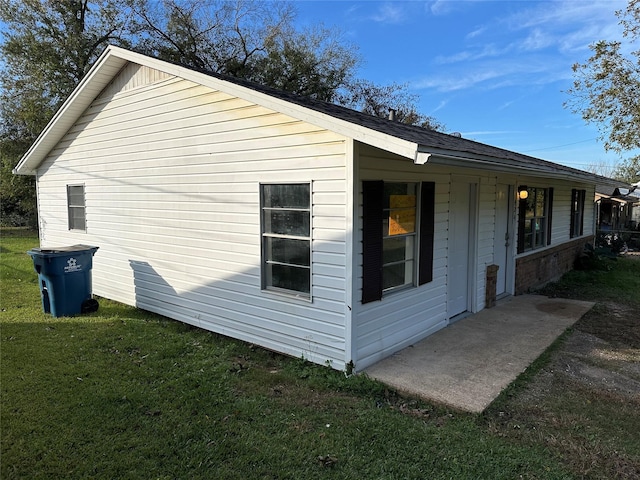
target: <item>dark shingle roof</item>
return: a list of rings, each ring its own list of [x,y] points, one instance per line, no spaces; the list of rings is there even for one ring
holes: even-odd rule
[[[450,152],[454,154],[467,154],[471,156],[488,157],[506,161],[516,168],[530,166],[559,173],[566,172],[567,174],[592,175],[587,172],[538,158],[452,135],[370,115],[349,108],[280,90],[241,79],[208,71],[199,71],[216,78],[233,83],[306,108],[358,125],[417,144],[425,149],[436,149]]]
[[[51,149],[62,137],[77,117],[127,62],[154,63],[154,68],[163,68],[156,63],[171,63],[186,74],[186,70],[235,85],[309,111],[318,113],[317,121],[327,128],[346,129],[346,135],[360,135],[359,140],[367,142],[367,131],[377,132],[381,135],[371,135],[371,144],[399,154],[398,143],[394,139],[400,140],[403,157],[412,158],[419,163],[426,161],[449,165],[455,165],[531,174],[540,177],[565,177],[593,183],[599,182],[602,178],[580,170],[456,136],[373,116],[345,107],[261,85],[252,82],[150,57],[142,53],[115,47],[108,47],[89,73],[66,101],[23,157],[14,171],[21,174],[34,174],[37,167]],[[181,72],[172,72],[179,76]]]

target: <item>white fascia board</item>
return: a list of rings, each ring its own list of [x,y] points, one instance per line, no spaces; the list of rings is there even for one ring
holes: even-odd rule
[[[64,136],[79,117],[126,63],[126,61],[110,54],[111,47],[108,47],[99,58],[96,63],[54,115],[47,125],[24,155],[13,171],[14,174],[27,175],[35,175],[37,168],[48,154]]]
[[[553,169],[531,164],[525,164],[515,165],[510,161],[498,158],[461,152],[447,151],[427,148],[423,146],[416,153],[416,159],[413,163],[421,165],[427,163],[442,165],[481,169],[521,175],[524,174],[535,176],[544,176],[545,178],[568,179],[577,180],[595,185],[596,181],[594,176],[588,172],[558,171]]]
[[[108,46],[92,68],[64,103],[14,169],[14,174],[34,175],[38,166],[63,137],[77,119],[123,67],[128,62],[140,64],[244,99],[320,127],[325,128],[353,139],[391,152],[407,158],[413,159],[417,150],[417,144],[345,121],[300,105],[285,101],[260,92],[177,65],[114,46]]]

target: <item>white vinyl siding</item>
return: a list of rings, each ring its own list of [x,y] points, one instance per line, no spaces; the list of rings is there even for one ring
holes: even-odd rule
[[[386,296],[382,300],[363,304],[358,302],[354,308],[353,324],[356,367],[360,370],[440,329],[446,325],[446,242],[449,176],[445,175],[424,173],[409,160],[393,156],[380,150],[360,145],[360,169],[357,176],[360,184],[364,180],[383,180],[387,182],[435,182],[435,224],[433,280],[418,287],[411,287]],[[360,299],[362,287],[362,189],[360,185],[357,203],[359,210],[354,239],[355,287],[354,298]]]
[[[494,246],[495,242],[504,243],[504,239],[498,239],[495,237],[496,225],[496,203],[497,199],[496,184],[496,177],[480,177],[478,188],[479,190],[478,197],[479,209],[478,207],[477,234],[477,249],[476,253],[477,257],[476,280],[476,288],[474,292],[475,298],[472,302],[476,307],[476,311],[485,307],[486,273],[487,266],[498,262],[494,257],[495,251]]]
[[[66,184],[85,183],[87,208],[91,221],[81,242],[101,247],[94,259],[93,276],[94,293],[171,317],[197,326],[320,363],[330,362],[335,368],[345,368],[346,142],[344,137],[224,93],[174,77],[143,73],[148,82],[117,78],[111,85],[123,85],[123,89],[108,87],[81,116],[39,169],[38,182],[41,209],[42,243],[48,245],[79,244],[77,235],[66,228]],[[312,302],[274,297],[261,290],[260,267],[260,183],[313,182],[311,210],[313,229],[311,233]]]
[[[534,179],[477,170],[426,165],[416,166],[410,161],[370,147],[360,146],[360,168],[358,174],[359,180],[383,180],[387,182],[417,181],[435,181],[435,225],[433,281],[419,287],[411,288],[386,297],[379,301],[364,304],[358,303],[354,311],[354,348],[357,368],[362,369],[401,349],[413,344],[448,324],[447,308],[448,290],[448,221],[450,186],[452,182],[463,181],[471,186],[477,207],[471,218],[475,226],[471,230],[476,243],[469,247],[474,262],[469,271],[473,289],[470,301],[473,313],[485,308],[485,295],[487,266],[495,263],[494,243],[506,241],[495,237],[496,221],[496,185],[500,183],[515,186],[521,184],[537,185]],[[569,202],[572,185],[561,180],[550,180],[544,187],[554,187],[552,235],[551,247],[569,241]],[[361,258],[362,200],[361,195],[358,201],[360,215],[355,231],[354,258]],[[517,220],[515,214],[510,221],[511,241],[509,249],[512,255],[516,257],[516,245]],[[362,285],[362,265],[355,263],[356,290],[354,295],[358,298]],[[585,235],[589,234],[592,211],[585,207]],[[517,212],[517,201],[515,195],[511,200],[512,211]],[[586,194],[587,198],[593,195],[592,187]]]
[[[484,308],[486,266],[495,263],[494,245],[504,240],[496,237],[496,187],[505,184],[513,194],[518,184],[555,189],[550,248],[570,241],[571,189],[586,189],[584,236],[593,234],[593,186],[572,183],[568,180],[503,174],[495,171],[426,162],[423,166],[413,164],[411,145],[398,139],[383,139],[367,130],[290,103],[207,77],[207,86],[129,64],[86,109],[37,169],[41,246],[61,246],[81,243],[100,247],[94,258],[93,283],[95,294],[153,311],[178,320],[288,354],[343,370],[352,359],[358,371],[448,325],[450,199],[459,185],[466,184],[473,205],[469,272],[471,288],[468,307],[474,312]],[[428,184],[435,189],[433,264],[433,280],[419,286],[411,286],[362,305],[362,181]],[[278,295],[262,289],[261,272],[262,245],[260,184],[310,184],[311,293],[307,300]],[[67,185],[85,185],[86,230],[68,230]],[[513,233],[511,259],[533,253],[516,254],[517,199],[512,195],[509,224]],[[406,158],[380,150],[394,145]],[[276,112],[281,107],[292,116]]]

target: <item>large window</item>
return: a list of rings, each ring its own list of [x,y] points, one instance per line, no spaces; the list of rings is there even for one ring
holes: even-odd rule
[[[380,300],[384,294],[415,285],[417,280],[418,285],[430,282],[433,277],[434,208],[435,186],[434,182],[409,183],[374,181],[364,181],[363,186],[363,238],[362,277],[363,281],[362,298],[363,303]]]
[[[311,205],[310,183],[303,184],[266,184],[261,186],[262,224],[263,288],[297,295],[310,299],[311,287]]]
[[[543,188],[529,187],[525,189],[528,194],[520,196],[519,211],[518,240],[518,253],[543,247],[551,243],[551,220],[553,193],[553,188]]]
[[[572,193],[570,235],[571,238],[583,235],[583,229],[584,211],[586,195],[586,190],[581,190],[573,189]]]
[[[85,192],[84,185],[68,185],[67,188],[68,223],[69,230],[86,230],[85,203]]]

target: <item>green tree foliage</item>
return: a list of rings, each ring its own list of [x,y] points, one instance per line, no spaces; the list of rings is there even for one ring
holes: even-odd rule
[[[256,61],[265,54],[266,45],[273,37],[281,35],[283,30],[289,28],[293,18],[293,4],[280,1],[269,2],[246,0],[228,1],[220,0],[133,0],[133,20],[140,35],[136,47],[139,51],[162,59],[213,72],[250,79]]]
[[[8,1],[0,1],[0,19],[5,23],[0,50],[3,60],[0,82],[2,89],[0,93],[0,141],[1,217],[3,223],[20,224],[35,222],[35,191],[33,178],[14,178],[10,172],[21,156],[35,140],[55,112],[75,87],[108,43],[128,45],[123,35],[128,18],[124,11],[125,2],[116,0],[92,2],[85,0],[46,1],[34,0]]]
[[[35,217],[33,178],[12,178],[11,171],[108,44],[123,46],[172,62],[203,70],[237,77],[321,100],[338,103],[386,118],[390,107],[396,109],[398,121],[433,129],[443,128],[436,121],[419,113],[415,104],[417,98],[409,93],[406,85],[396,84],[381,86],[356,78],[356,70],[361,60],[354,46],[343,41],[338,31],[322,26],[301,30],[294,27],[295,3],[282,0],[88,0],[0,0],[0,19],[6,26],[1,38],[0,49],[4,62],[0,64],[1,89],[0,94],[0,149],[2,189],[2,219],[11,219],[30,214]]]
[[[295,17],[294,3],[287,1],[274,1],[239,0],[232,2],[221,0],[135,0],[136,30],[142,33],[138,49],[150,55],[189,66],[252,81],[297,94],[348,106],[376,116],[387,117],[389,108],[396,109],[398,121],[433,129],[444,128],[437,121],[419,113],[416,106],[417,96],[409,94],[407,85],[395,84],[384,86],[356,78],[356,70],[361,61],[356,47],[343,40],[339,31],[319,25],[305,30],[297,30],[293,24]]]
[[[618,165],[613,173],[613,177],[622,181],[629,183],[637,183],[640,179],[640,156],[635,156]]]
[[[624,29],[624,36],[628,44],[617,41],[598,41],[590,47],[594,54],[584,63],[577,63],[573,65],[574,82],[572,87],[568,92],[571,97],[565,105],[575,113],[579,113],[586,122],[598,124],[606,149],[621,153],[640,148],[640,103],[638,93],[640,89],[640,49],[627,51],[634,48],[640,35],[640,0],[630,0],[626,9],[616,12]],[[638,181],[638,156],[629,159],[616,170],[615,175],[626,181]]]
[[[0,2],[0,19],[7,24],[0,49],[4,59],[2,82],[2,100],[3,136],[8,134],[10,138],[29,142],[37,136],[54,113],[78,83],[99,55],[108,44],[129,45],[123,36],[128,18],[124,13],[125,2],[116,0],[92,2],[88,0],[44,1],[34,0]]]
[[[270,37],[265,44],[265,54],[256,62],[251,79],[260,83],[297,94],[331,102],[339,102],[339,92],[346,87],[349,80],[354,77],[356,68],[360,62],[357,56],[357,48],[341,40],[340,32],[319,25],[302,31],[296,31],[290,28],[283,30],[281,35]]]
[[[404,84],[378,85],[366,80],[355,80],[348,85],[344,95],[341,99],[341,103],[358,110],[379,117],[385,117],[389,115],[389,110],[393,109],[397,121],[431,130],[444,131],[445,127],[434,118],[420,113],[415,106],[418,97],[408,92],[408,85]]]

